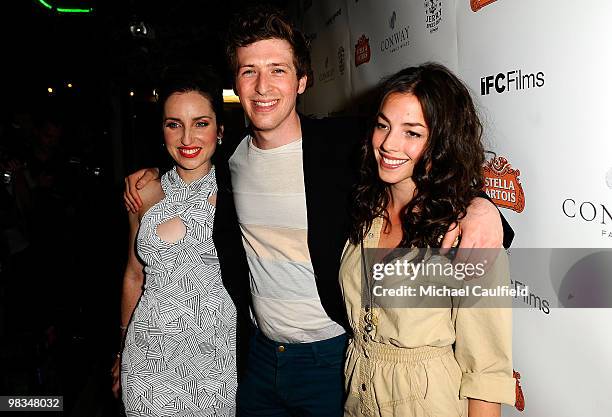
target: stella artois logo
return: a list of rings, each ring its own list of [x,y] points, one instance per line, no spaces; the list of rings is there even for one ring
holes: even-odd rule
[[[371,57],[371,51],[370,47],[369,40],[364,34],[359,38],[355,47],[355,67],[365,63],[369,62]]]
[[[483,171],[485,179],[485,185],[484,190],[486,193],[497,206],[509,209],[519,213],[523,211],[525,207],[525,195],[519,179],[520,171],[516,169],[513,169],[506,158],[499,156],[486,162]]]
[[[473,12],[476,12],[482,8],[492,3],[497,0],[470,0],[470,5]]]

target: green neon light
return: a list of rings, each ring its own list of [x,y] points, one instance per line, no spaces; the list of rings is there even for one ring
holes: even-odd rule
[[[70,8],[55,8],[56,11],[60,13],[89,13],[93,11],[93,8],[86,9]],[[54,7],[48,3],[44,0],[37,0],[42,6],[53,11]]]
[[[45,7],[49,9],[52,9],[52,6],[47,3],[43,0],[38,0],[39,3]]]
[[[62,8],[58,8],[57,11],[61,13],[89,13],[93,11],[93,8],[87,9],[74,9]]]

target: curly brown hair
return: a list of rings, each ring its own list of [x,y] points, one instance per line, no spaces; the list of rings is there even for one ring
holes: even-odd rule
[[[478,196],[484,185],[482,166],[485,160],[485,151],[481,141],[482,126],[468,89],[450,70],[440,64],[428,63],[419,66],[406,68],[384,80],[379,85],[379,110],[385,100],[391,93],[413,94],[421,104],[425,121],[429,129],[429,136],[422,155],[415,165],[412,178],[416,186],[415,194],[409,203],[400,212],[402,227],[402,239],[398,247],[440,247],[442,238],[452,223],[464,217],[468,206],[473,198]],[[359,183],[356,187],[350,235],[350,242],[358,245],[370,228],[375,217],[384,217],[389,223],[390,184],[385,183],[379,178],[377,164],[372,147],[370,134],[362,145],[362,159]]]
[[[265,4],[260,4],[249,8],[239,13],[232,19],[228,29],[226,44],[226,53],[230,69],[236,75],[237,68],[236,48],[250,45],[258,41],[270,39],[279,39],[287,41],[291,46],[298,80],[307,75],[309,84],[312,79],[311,59],[308,44],[303,34],[293,26],[282,11],[272,6]]]

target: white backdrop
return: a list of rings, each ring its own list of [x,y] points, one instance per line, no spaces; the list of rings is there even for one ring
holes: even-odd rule
[[[340,111],[348,105],[351,97],[350,47],[347,10],[344,6],[344,0],[330,0],[328,1],[313,1],[311,7],[304,16],[304,25],[308,28],[305,32],[311,41],[312,59],[314,76],[313,85],[309,88],[308,93],[302,97],[303,105],[308,108],[312,108],[327,115]]]
[[[351,103],[380,79],[406,66],[436,60],[455,70],[471,89],[485,123],[487,147],[497,153],[497,168],[508,170],[505,175],[488,170],[490,195],[503,196],[496,201],[516,232],[513,248],[550,248],[541,251],[543,262],[513,270],[513,279],[526,283],[535,295],[549,294],[559,290],[562,278],[577,261],[600,248],[612,248],[612,140],[607,123],[612,119],[612,47],[612,2],[605,0],[566,1],[550,0],[523,0],[471,1],[486,5],[474,12],[469,0],[316,0],[302,2],[303,30],[315,38],[312,44],[316,87],[306,92],[301,104],[301,112],[324,116],[350,109]],[[505,406],[504,416],[523,415],[537,417],[611,416],[612,409],[612,309],[550,308],[548,312],[540,308],[519,308],[514,313],[514,366],[521,373],[526,402],[524,414]],[[319,82],[317,76],[338,63],[338,49],[342,45],[346,68],[342,76],[326,82]],[[554,248],[586,248],[581,251],[561,251]],[[334,14],[338,14],[331,26],[325,24]],[[552,308],[558,304],[550,299]]]

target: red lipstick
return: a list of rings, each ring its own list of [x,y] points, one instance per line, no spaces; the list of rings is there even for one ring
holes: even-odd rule
[[[200,153],[202,149],[203,148],[197,147],[179,147],[178,150],[182,157],[189,158],[193,158],[197,157]]]

